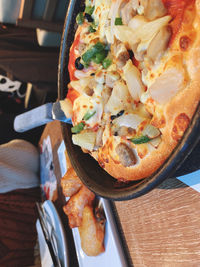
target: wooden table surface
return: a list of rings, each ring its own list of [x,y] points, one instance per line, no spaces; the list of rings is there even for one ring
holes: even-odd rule
[[[169,178],[157,188],[145,195],[133,200],[117,202],[113,202],[115,212],[118,219],[120,233],[121,233],[128,251],[128,256],[130,261],[130,265],[134,265],[134,267],[166,267],[181,267],[200,266],[200,193],[188,187],[175,178]],[[62,140],[62,134],[59,122],[52,122],[46,126],[42,136],[40,142],[49,134],[53,150],[53,157],[56,175],[59,181],[61,176],[57,154],[57,150]],[[57,194],[62,195],[60,188]]]

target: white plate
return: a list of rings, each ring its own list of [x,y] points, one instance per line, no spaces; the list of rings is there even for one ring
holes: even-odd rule
[[[81,243],[78,228],[73,228],[72,231],[73,236],[78,260],[80,267],[112,267],[110,266],[119,267],[124,267],[128,266],[128,265],[121,242],[119,237],[119,233],[114,219],[110,205],[108,200],[102,199],[104,210],[106,217],[105,240],[104,238],[105,252],[99,255],[94,257],[88,256],[84,253],[81,247]],[[62,176],[66,173],[67,169],[65,157],[65,145],[63,140],[57,151],[60,165],[61,172]]]
[[[106,224],[104,244],[105,248],[105,252],[104,252],[97,256],[92,257],[85,254],[81,247],[81,243],[78,228],[73,228],[72,231],[74,239],[79,265],[81,267],[112,267],[110,266],[119,267],[126,267],[128,266],[120,240],[118,230],[115,223],[110,206],[109,201],[102,199],[104,210],[106,217]]]
[[[54,232],[55,236],[57,249],[59,258],[62,266],[65,267],[69,267],[69,258],[67,245],[66,238],[66,233],[65,233],[63,225],[56,209],[52,201],[48,200],[46,200],[43,204],[43,208],[44,208],[48,217],[49,217],[51,226],[54,228]]]

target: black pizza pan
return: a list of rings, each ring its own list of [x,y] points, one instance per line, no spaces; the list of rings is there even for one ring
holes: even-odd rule
[[[111,176],[103,169],[99,165],[90,155],[82,152],[81,148],[73,144],[72,141],[71,126],[61,122],[62,131],[64,140],[72,165],[82,182],[92,191],[98,195],[105,198],[118,201],[132,199],[138,197],[147,193],[151,190],[156,187],[166,179],[175,176],[178,169],[180,174],[182,174],[180,166],[189,156],[200,140],[200,104],[199,104],[191,121],[189,126],[180,142],[172,152],[168,159],[164,163],[155,173],[145,179],[124,183],[119,182]],[[67,86],[69,82],[68,65],[70,49],[77,28],[76,21],[76,16],[79,12],[84,10],[84,2],[79,0],[70,0],[65,22],[60,51],[58,73],[58,96],[59,100],[64,99],[67,93]],[[188,171],[185,169],[184,173]]]

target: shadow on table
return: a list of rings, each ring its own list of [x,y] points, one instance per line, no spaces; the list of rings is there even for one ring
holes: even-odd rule
[[[191,153],[178,169],[176,171],[173,176],[173,177],[167,179],[162,183],[158,186],[158,188],[163,189],[168,189],[181,188],[188,187],[188,186],[177,179],[176,179],[177,177],[185,175],[198,170],[199,168],[200,170],[200,141]]]

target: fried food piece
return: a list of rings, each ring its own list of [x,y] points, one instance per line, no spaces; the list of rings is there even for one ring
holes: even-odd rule
[[[70,168],[62,178],[61,181],[61,185],[63,193],[65,197],[70,197],[79,191],[82,185],[83,185],[73,168]]]
[[[80,227],[78,228],[81,240],[81,246],[84,252],[89,256],[96,256],[105,251],[104,245],[103,242],[104,242],[105,224],[100,221],[96,220],[95,215],[94,217],[93,209],[92,207],[88,205],[84,207],[83,214],[82,223]]]
[[[83,185],[79,191],[74,195],[71,197],[67,203],[63,208],[63,209],[65,213],[68,217],[69,222],[69,226],[72,228],[80,226],[82,222],[82,218],[83,210],[86,205],[92,205],[93,201],[95,197],[95,194],[88,189],[88,188]]]

